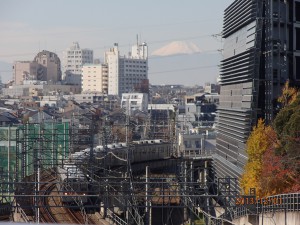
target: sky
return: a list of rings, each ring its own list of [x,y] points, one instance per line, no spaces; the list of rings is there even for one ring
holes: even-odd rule
[[[39,51],[44,50],[55,52],[62,60],[62,52],[70,46],[74,41],[78,41],[81,48],[88,48],[94,50],[94,58],[99,58],[103,60],[104,52],[118,42],[122,55],[127,55],[138,36],[140,41],[148,43],[149,53],[149,79],[151,84],[168,84],[201,85],[207,82],[214,82],[219,72],[219,66],[221,58],[222,40],[218,35],[222,32],[223,12],[234,0],[212,0],[208,1],[200,0],[151,0],[145,1],[139,0],[83,0],[0,0],[0,74],[3,81],[9,80],[11,76],[11,65],[14,61],[25,60],[32,60]],[[165,56],[151,55],[154,52],[175,41],[177,41],[191,45],[196,45],[201,51],[189,54],[177,54]]]

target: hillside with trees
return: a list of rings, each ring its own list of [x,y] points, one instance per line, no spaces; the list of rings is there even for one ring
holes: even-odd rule
[[[248,139],[247,144],[248,161],[245,167],[245,171],[241,178],[240,182],[242,189],[245,194],[248,194],[250,188],[256,188],[257,196],[262,197],[284,193],[300,192],[300,95],[295,88],[291,88],[287,82],[281,96],[278,100],[282,107],[279,111],[271,125],[265,125],[263,120],[259,120]]]

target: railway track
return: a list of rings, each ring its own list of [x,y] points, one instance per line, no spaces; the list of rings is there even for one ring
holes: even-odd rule
[[[50,174],[47,174],[42,177],[42,178],[39,195],[43,196],[44,197],[40,197],[38,203],[40,218],[41,222],[48,223],[55,223],[57,222],[50,210],[50,207],[48,203],[48,197],[53,190],[56,186],[56,177],[53,172],[54,171],[50,171]]]
[[[69,214],[70,215],[71,215],[73,219],[76,224],[86,224],[86,221],[85,223],[84,218],[80,211],[75,211],[71,209],[67,208],[67,210]]]
[[[61,200],[60,196],[60,192],[57,188],[57,183],[58,181],[54,171],[48,171],[42,171],[39,190],[36,197],[36,210],[39,210],[38,214],[38,218],[40,223],[49,223],[72,224],[97,224],[83,212],[85,211],[80,210],[78,211],[67,207],[69,206],[64,206]],[[33,203],[35,197],[32,197],[31,200]],[[32,191],[34,192],[34,188]]]
[[[81,212],[82,211],[77,211],[73,210],[67,206],[64,206],[61,200],[60,194],[61,194],[56,185],[54,185],[54,187],[50,193],[48,193],[47,200],[48,201],[44,204],[47,204],[47,208],[50,213],[54,219],[56,223],[67,224],[86,224],[83,216]],[[90,223],[88,224],[96,224],[94,223],[88,222]]]
[[[55,187],[55,184],[51,183],[47,185],[44,191],[45,192],[41,194],[44,195],[45,195],[40,202],[40,213],[42,221],[46,223],[50,222],[51,223],[55,223],[57,222],[53,215],[52,214],[49,208],[50,207],[48,203],[48,199],[47,195],[49,195]],[[55,179],[54,179],[49,182],[51,182],[55,181]]]
[[[80,215],[76,215],[72,210],[67,209],[63,207],[56,185],[57,181],[56,176],[52,173],[43,176],[42,178],[39,195],[40,195],[38,203],[40,219],[40,222],[45,223],[66,223],[79,224],[83,224],[83,216],[80,220]]]

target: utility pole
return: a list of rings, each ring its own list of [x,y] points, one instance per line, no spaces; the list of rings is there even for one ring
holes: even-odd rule
[[[146,221],[145,225],[151,225],[151,212],[149,196],[149,166],[146,166],[146,183],[145,192],[146,194],[145,199],[146,207],[145,209]]]

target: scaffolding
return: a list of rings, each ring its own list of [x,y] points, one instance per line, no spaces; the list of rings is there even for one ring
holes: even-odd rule
[[[161,109],[152,109],[151,107],[149,114],[149,120],[148,124],[149,128],[149,135],[150,139],[160,139],[168,141],[170,141],[174,140],[176,135],[175,132],[176,120],[175,122],[176,115],[176,111],[175,111],[168,109],[167,110]]]
[[[27,123],[21,126],[16,129],[16,165],[15,169],[16,173],[15,181],[19,181],[30,175],[36,173],[36,167],[39,162],[41,162],[41,166],[46,169],[60,164],[61,165],[65,159],[69,156],[70,149],[69,122],[59,123],[54,123]]]

